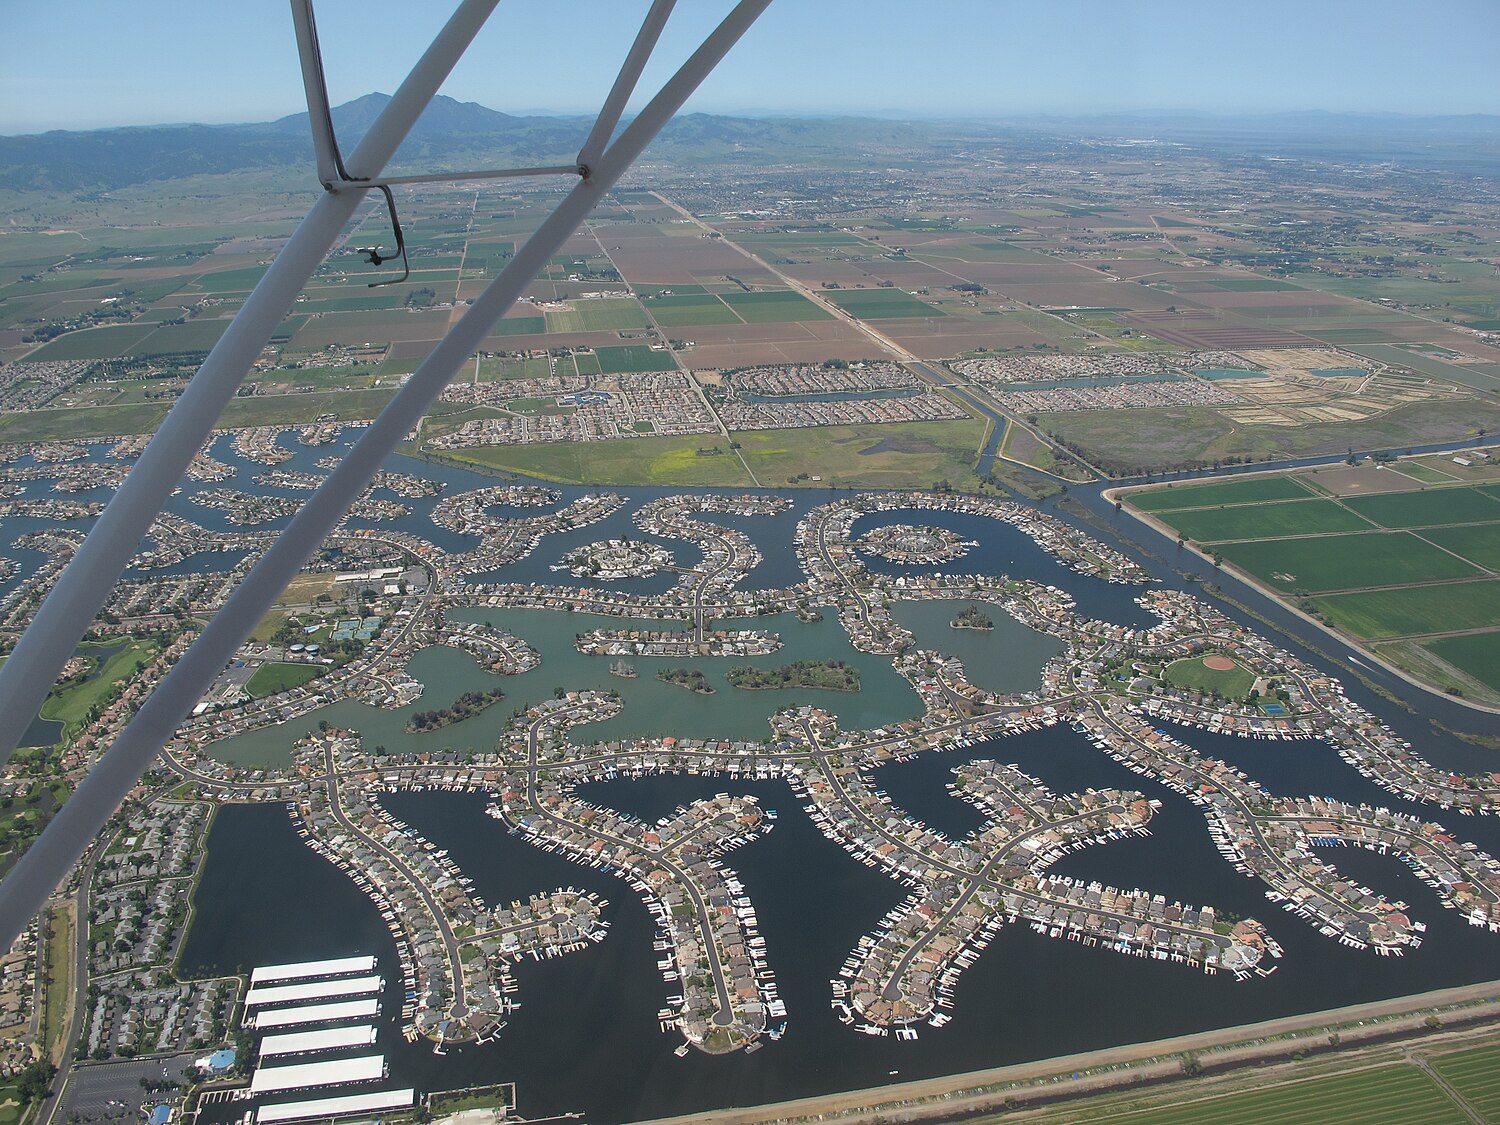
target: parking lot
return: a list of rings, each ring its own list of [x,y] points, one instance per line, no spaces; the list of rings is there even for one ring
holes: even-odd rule
[[[194,1054],[103,1062],[78,1066],[70,1077],[64,1095],[61,1120],[85,1122],[140,1121],[143,1105],[156,1103],[173,1093],[149,1094],[141,1082],[158,1083],[166,1080],[181,1083],[183,1071],[194,1063]]]

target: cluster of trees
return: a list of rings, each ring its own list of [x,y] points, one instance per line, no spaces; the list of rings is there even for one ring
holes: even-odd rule
[[[974,604],[970,604],[963,610],[958,613],[951,623],[952,627],[984,630],[994,629],[994,621]]]
[[[700,670],[683,668],[674,668],[657,671],[656,678],[661,681],[683,687],[703,695],[713,694],[715,690],[707,681],[704,673]]]
[[[451,724],[463,721],[479,713],[503,697],[503,691],[497,687],[483,691],[467,692],[459,696],[448,707],[414,713],[408,721],[405,728],[407,733],[418,733],[441,728]]]
[[[45,1098],[57,1073],[57,1067],[48,1060],[43,1059],[34,1062],[21,1072],[17,1085],[18,1095],[23,1108]]]
[[[851,692],[858,691],[860,687],[859,672],[841,660],[821,661],[799,661],[776,668],[763,670],[747,666],[736,667],[727,673],[727,679],[733,686],[748,690],[759,690],[793,688],[807,688]]]

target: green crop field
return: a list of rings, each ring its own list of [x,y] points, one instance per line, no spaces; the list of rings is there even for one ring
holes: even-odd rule
[[[796,484],[908,488],[927,488],[944,478],[957,488],[977,488],[973,468],[986,428],[981,419],[951,421],[832,426],[733,433],[747,462],[761,484],[769,487]]]
[[[720,295],[722,300],[727,304],[747,323],[799,322],[833,318],[832,314],[812,303],[798,293],[783,291],[727,292]]]
[[[667,327],[732,323],[741,323],[740,318],[713,294],[691,294],[657,298],[649,302],[648,307],[650,313],[660,325]]]
[[[0,442],[17,443],[36,441],[77,440],[152,432],[167,412],[168,406],[163,403],[139,403],[126,405],[38,410],[21,413],[0,413]]]
[[[524,316],[503,319],[497,322],[489,333],[493,336],[501,336],[541,334],[547,330],[547,322],[543,316]]]
[[[1500,692],[1500,636],[1492,632],[1445,638],[1429,642],[1423,646],[1435,655],[1484,684]]]
[[[1327,618],[1354,634],[1367,639],[1440,632],[1500,625],[1500,580],[1485,580],[1378,591],[1371,591],[1316,598],[1313,602]]]
[[[1200,542],[1257,539],[1309,534],[1371,530],[1372,524],[1330,500],[1307,499],[1299,501],[1277,502],[1219,508],[1176,511],[1158,516],[1189,539]]]
[[[599,347],[595,353],[602,373],[607,374],[674,370],[677,366],[670,351],[656,351],[645,345]]]
[[[635,299],[609,299],[579,300],[567,311],[547,311],[546,318],[548,331],[554,333],[571,333],[644,329],[647,325],[647,318]]]
[[[1217,1097],[1209,1097],[1160,1108],[1116,1114],[1107,1118],[1111,1125],[1370,1125],[1377,1122],[1398,1122],[1402,1125],[1469,1125],[1469,1119],[1424,1072],[1412,1065],[1394,1064],[1343,1075],[1313,1079]]]
[[[215,319],[200,318],[180,325],[163,325],[146,337],[134,344],[129,350],[132,355],[156,355],[194,351],[207,352],[216,344],[231,322],[229,318]]]
[[[199,276],[194,283],[197,288],[213,293],[232,292],[248,292],[254,288],[266,271],[267,266],[254,266],[208,273]]]
[[[303,663],[277,663],[262,664],[248,681],[245,689],[250,696],[256,699],[275,694],[309,682],[327,670],[322,666]]]
[[[127,324],[88,329],[67,333],[54,339],[26,357],[30,361],[47,361],[110,358],[121,356],[158,328],[156,324]]]
[[[445,458],[463,463],[525,474],[563,483],[585,484],[605,480],[621,484],[676,486],[684,485],[747,486],[752,483],[738,458],[729,451],[721,435],[692,435],[589,442],[566,442],[480,447],[445,452]],[[699,456],[698,449],[710,450],[719,446],[719,453]]]
[[[1417,491],[1350,497],[1345,502],[1348,506],[1378,523],[1390,528],[1412,528],[1464,523],[1500,521],[1500,502],[1473,487],[1429,488]]]
[[[863,290],[840,290],[829,294],[829,299],[852,315],[862,319],[920,318],[946,316],[944,312],[897,288]]]
[[[1237,480],[1185,486],[1175,486],[1129,493],[1123,500],[1141,511],[1156,512],[1189,508],[1239,504],[1253,504],[1267,501],[1308,499],[1309,491],[1292,476],[1254,477]]]
[[[1444,484],[1453,483],[1456,478],[1429,465],[1418,462],[1400,462],[1398,471],[1425,484]]]
[[[1489,1122],[1500,1122],[1500,1044],[1439,1056],[1432,1060],[1432,1065],[1443,1078]]]
[[[1239,666],[1224,671],[1208,668],[1199,656],[1173,662],[1163,670],[1163,678],[1169,683],[1179,687],[1207,692],[1216,692],[1227,699],[1240,700],[1246,698],[1255,681],[1255,674]]]
[[[367,390],[348,390],[234,398],[226,407],[219,422],[223,427],[290,425],[309,423],[325,412],[334,414],[342,421],[374,418],[395,393],[393,387]]]
[[[1270,540],[1227,545],[1219,553],[1230,562],[1284,591],[1320,592],[1478,576],[1474,567],[1406,532],[1322,536],[1311,538]]]
[[[1422,537],[1487,569],[1500,571],[1500,522],[1491,524],[1423,530]]]

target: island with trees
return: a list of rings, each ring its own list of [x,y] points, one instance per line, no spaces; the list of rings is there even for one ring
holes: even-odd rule
[[[951,628],[958,629],[991,630],[995,627],[993,620],[974,604],[970,604],[955,616],[950,623]]]
[[[747,666],[736,667],[728,672],[727,679],[733,686],[747,690],[768,690],[792,688],[807,688],[856,693],[860,688],[860,677],[858,671],[841,660],[821,661],[800,661],[770,669],[759,669]]]
[[[695,669],[681,668],[659,670],[655,676],[660,681],[682,687],[702,695],[710,695],[715,693],[715,689],[709,684],[703,672]]]
[[[445,708],[416,712],[410,717],[405,726],[406,733],[411,734],[435,730],[463,721],[476,715],[503,698],[503,691],[497,687],[489,690],[463,693]]]

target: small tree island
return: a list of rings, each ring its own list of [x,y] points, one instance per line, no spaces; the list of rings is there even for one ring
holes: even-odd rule
[[[776,668],[764,670],[746,666],[737,667],[728,672],[727,679],[735,687],[747,690],[768,690],[792,688],[804,688],[848,692],[857,692],[860,688],[859,672],[841,660],[822,661],[799,661]]]
[[[698,694],[705,695],[715,694],[715,690],[707,681],[703,672],[695,669],[681,668],[659,670],[656,674],[656,678],[663,682],[686,688]]]
[[[993,620],[979,609],[976,605],[970,604],[955,617],[950,623],[951,628],[960,629],[991,630],[995,627]]]
[[[495,688],[484,691],[464,693],[456,698],[448,707],[429,711],[415,712],[406,723],[405,731],[409,734],[436,730],[472,717],[503,698],[503,690]]]

